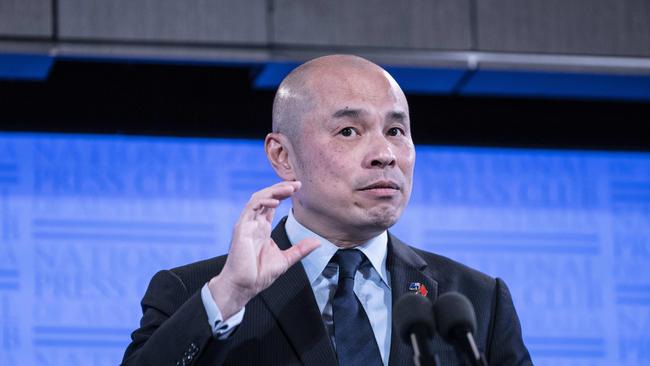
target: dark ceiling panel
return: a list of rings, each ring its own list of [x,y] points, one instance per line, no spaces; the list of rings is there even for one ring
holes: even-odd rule
[[[76,0],[58,0],[59,8],[59,33],[62,39],[173,42],[182,42],[198,43],[202,42],[225,43],[265,43],[267,38],[266,13],[266,2],[255,0],[216,0],[212,1],[194,0],[122,0],[100,1]]]
[[[13,36],[44,37],[48,38],[52,36],[52,0],[2,0],[0,3],[0,36]]]
[[[650,1],[646,0],[508,0],[476,0],[477,12],[478,46],[480,50],[494,51],[608,55],[629,56],[650,56]]]
[[[272,16],[273,26],[273,42],[277,44],[290,45],[322,45],[383,47],[437,49],[467,49],[471,47],[469,0],[417,0],[405,1],[383,0],[318,0],[314,1],[292,0],[275,0]]]

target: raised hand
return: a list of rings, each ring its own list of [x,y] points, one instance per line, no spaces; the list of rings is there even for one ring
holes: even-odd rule
[[[271,237],[272,223],[275,212],[281,201],[287,198],[300,189],[301,183],[296,181],[284,181],[254,193],[242,212],[234,228],[231,245],[224,268],[219,275],[211,279],[208,285],[213,298],[221,311],[223,318],[227,319],[243,308],[250,299],[269,286],[292,266],[319,246],[319,242],[315,239],[306,239],[283,251],[279,249]]]

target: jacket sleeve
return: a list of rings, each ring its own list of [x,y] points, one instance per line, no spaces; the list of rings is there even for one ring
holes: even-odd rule
[[[503,280],[496,278],[495,292],[493,300],[493,309],[491,325],[489,332],[486,358],[489,365],[533,365],[531,358],[522,338],[520,322],[507,286]]]
[[[152,279],[141,303],[143,313],[140,323],[140,327],[131,334],[132,341],[125,351],[122,364],[126,366],[165,365],[191,365],[198,358],[202,351],[212,339],[212,333],[201,297],[200,290],[193,293],[189,293],[183,281],[173,272],[166,270],[157,273]]]

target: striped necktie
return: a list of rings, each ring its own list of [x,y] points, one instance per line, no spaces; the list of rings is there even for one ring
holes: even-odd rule
[[[371,325],[365,311],[354,292],[354,278],[358,269],[366,259],[365,255],[360,251],[355,249],[338,250],[331,260],[339,266],[338,284],[333,301],[333,311],[334,337],[336,345],[336,351],[340,366],[373,365],[383,365],[379,350]]]

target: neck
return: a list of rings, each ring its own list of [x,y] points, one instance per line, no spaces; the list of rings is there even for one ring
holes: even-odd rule
[[[293,214],[295,219],[303,226],[318,235],[324,238],[338,247],[344,249],[354,248],[381,234],[386,229],[380,228],[363,228],[348,226],[338,225],[323,217],[316,218],[310,215],[305,214],[302,210],[298,209],[294,205]]]
[[[368,240],[359,241],[338,240],[333,238],[325,238],[329,241],[338,247],[342,249],[347,249],[354,248],[358,246],[367,241]],[[367,239],[369,240],[370,238]]]

